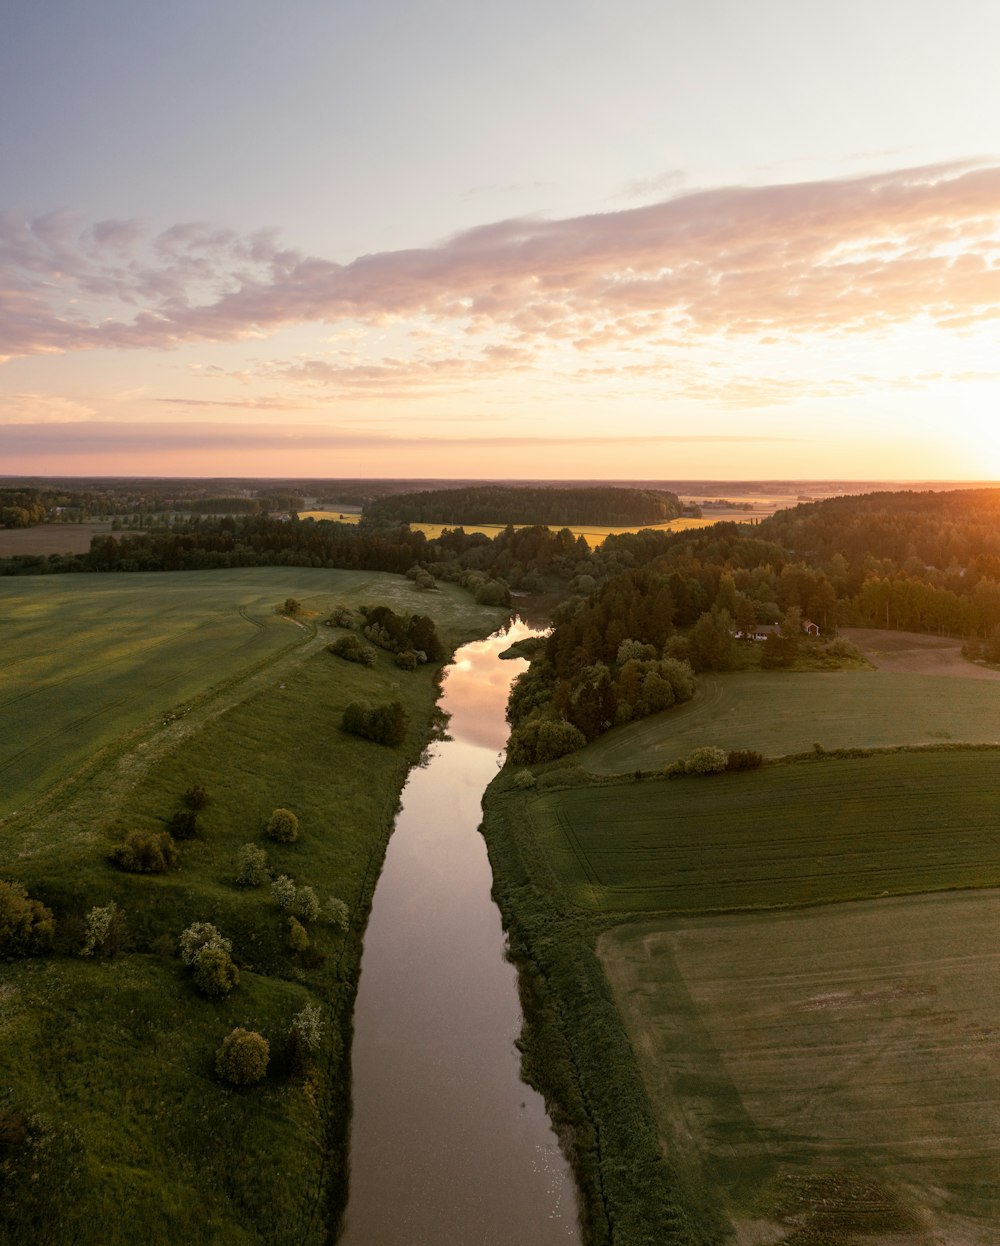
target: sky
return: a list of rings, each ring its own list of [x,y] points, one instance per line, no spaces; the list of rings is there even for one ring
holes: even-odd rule
[[[1000,7],[991,0],[845,0],[833,8],[801,0],[511,0],[500,6],[445,0],[174,0],[155,6],[120,0],[52,0],[7,8],[0,60],[0,474],[599,479],[1000,480]]]

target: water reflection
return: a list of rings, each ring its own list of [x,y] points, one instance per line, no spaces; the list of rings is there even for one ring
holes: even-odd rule
[[[438,1246],[442,1243],[537,1246],[578,1241],[573,1187],[539,1096],[520,1081],[514,1040],[521,1024],[514,969],[506,962],[499,914],[490,898],[491,877],[484,843],[477,833],[482,791],[493,775],[507,733],[504,711],[509,683],[527,665],[521,660],[499,662],[496,654],[532,630],[517,622],[508,634],[463,647],[445,679],[443,700],[451,739],[432,745],[430,765],[410,775],[366,934],[362,975],[355,1021],[350,1194],[342,1243],[352,1246]]]

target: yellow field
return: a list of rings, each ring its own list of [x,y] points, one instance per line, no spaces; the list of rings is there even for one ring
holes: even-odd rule
[[[600,546],[608,535],[635,532],[646,529],[675,532],[704,527],[714,524],[718,519],[702,519],[680,518],[661,524],[624,526],[620,525],[601,526],[597,525],[564,525],[576,536],[582,535],[593,549]],[[507,525],[497,524],[463,524],[456,522],[443,524],[425,523],[411,523],[410,527],[425,534],[429,538],[438,538],[446,528],[462,527],[468,534],[476,533],[494,537],[501,533]],[[344,512],[312,510],[300,512],[300,518],[327,519],[347,523],[358,523],[361,515]],[[530,525],[514,524],[516,530]]]

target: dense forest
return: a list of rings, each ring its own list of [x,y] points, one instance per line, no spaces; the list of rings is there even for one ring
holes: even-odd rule
[[[557,525],[580,524],[659,524],[680,516],[683,509],[677,494],[664,491],[608,487],[574,488],[531,487],[507,487],[496,485],[480,485],[470,487],[397,494],[365,505],[363,518],[374,521],[421,522],[465,524],[536,524]]]

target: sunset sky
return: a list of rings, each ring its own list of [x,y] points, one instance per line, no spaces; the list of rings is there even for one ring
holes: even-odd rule
[[[847,0],[833,7],[802,0],[513,0],[492,6],[448,0],[290,0],[282,5],[255,0],[51,0],[7,6],[0,58],[0,474],[603,478],[1000,479],[1000,10],[993,0]]]

